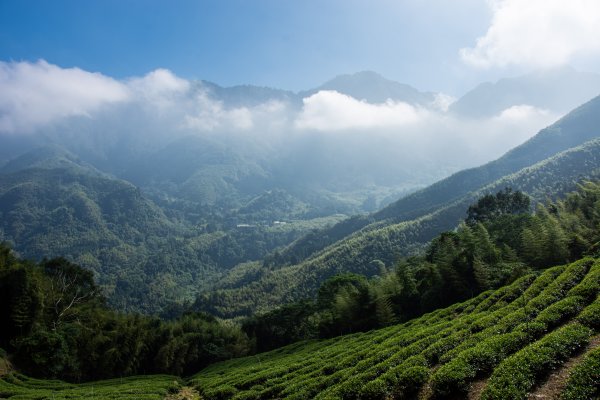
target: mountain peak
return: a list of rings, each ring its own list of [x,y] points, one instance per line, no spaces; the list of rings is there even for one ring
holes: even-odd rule
[[[320,91],[325,90],[334,90],[338,92],[352,97],[358,100],[362,100],[371,103],[383,103],[389,100],[404,102],[414,105],[427,106],[431,104],[435,99],[435,94],[428,92],[422,92],[409,85],[390,80],[378,73],[370,70],[366,70],[350,74],[339,75],[316,88],[299,94],[303,97],[307,97]]]

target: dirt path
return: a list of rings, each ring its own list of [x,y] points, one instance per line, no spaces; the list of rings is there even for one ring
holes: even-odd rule
[[[178,393],[170,395],[169,395],[164,399],[167,400],[201,400],[200,394],[192,387],[187,386],[181,388]]]
[[[9,372],[11,371],[12,367],[9,361],[3,358],[0,358],[0,377],[1,377],[5,375]]]
[[[600,335],[596,335],[582,351],[575,356],[569,359],[559,368],[550,374],[547,379],[546,382],[536,388],[533,392],[529,394],[528,399],[532,400],[534,399],[538,400],[542,399],[547,400],[559,398],[568,380],[572,368],[581,362],[584,356],[587,352],[600,346]]]
[[[467,397],[468,400],[479,400],[483,391],[485,388],[487,384],[489,378],[484,378],[486,379],[480,379],[473,382],[471,383],[469,391]]]

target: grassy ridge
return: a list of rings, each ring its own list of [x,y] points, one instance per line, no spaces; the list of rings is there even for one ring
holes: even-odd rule
[[[599,331],[598,293],[600,286],[600,261],[588,258],[569,265],[548,269],[538,276],[528,275],[508,286],[495,291],[486,292],[467,302],[434,312],[403,324],[375,331],[350,335],[328,340],[318,340],[299,343],[267,353],[212,365],[194,376],[191,381],[206,399],[259,399],[268,398],[367,399],[402,398],[415,396],[419,391],[432,398],[465,395],[474,380],[491,377],[482,397],[486,399],[525,398],[535,385],[544,380],[547,373],[586,345],[590,337]],[[585,370],[583,376],[572,385],[586,381]]]
[[[16,373],[12,373],[0,379],[0,398],[29,400],[36,399],[64,399],[83,398],[87,399],[152,400],[163,400],[167,394],[175,392],[179,387],[179,378],[167,375],[157,375],[132,377],[99,381],[81,384],[72,384],[54,380],[40,380],[26,377]]]

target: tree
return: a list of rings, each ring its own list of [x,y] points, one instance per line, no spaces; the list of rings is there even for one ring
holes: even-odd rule
[[[510,214],[521,214],[530,212],[530,201],[529,197],[519,191],[514,192],[508,187],[503,190],[498,192],[494,195],[490,194],[484,196],[478,200],[476,204],[471,205],[468,209],[467,213],[466,224],[473,225],[479,222],[485,222],[503,215]]]
[[[46,300],[48,309],[54,330],[65,320],[74,316],[78,313],[77,305],[95,298],[99,295],[99,291],[94,282],[92,273],[85,269],[62,258],[49,259],[42,262],[42,267],[49,278],[49,289],[46,295]]]

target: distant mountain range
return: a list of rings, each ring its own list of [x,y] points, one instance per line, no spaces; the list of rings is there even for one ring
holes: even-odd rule
[[[479,118],[494,116],[513,106],[527,105],[562,114],[591,99],[600,93],[600,74],[577,71],[570,67],[561,67],[552,69],[535,71],[521,76],[502,79],[496,82],[485,82],[456,99],[450,106],[449,112],[462,117]],[[270,101],[283,101],[300,107],[303,99],[324,90],[336,91],[361,101],[376,104],[388,101],[403,102],[420,107],[433,108],[438,93],[430,92],[422,92],[409,85],[390,80],[373,71],[362,71],[357,73],[339,75],[315,88],[295,93],[290,91],[250,85],[243,85],[224,88],[209,81],[202,81],[198,84],[212,97],[231,107],[253,106]]]

